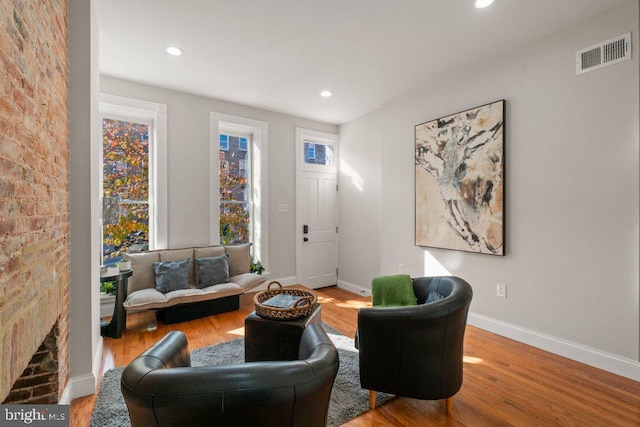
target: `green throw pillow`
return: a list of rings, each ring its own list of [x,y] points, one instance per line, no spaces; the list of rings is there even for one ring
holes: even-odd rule
[[[382,307],[405,306],[417,305],[417,299],[413,290],[413,282],[409,275],[400,274],[400,275],[383,276],[372,279],[372,305],[375,307]]]

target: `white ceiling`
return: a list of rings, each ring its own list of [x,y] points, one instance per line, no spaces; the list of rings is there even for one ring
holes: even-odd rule
[[[622,3],[627,0],[496,0],[493,6],[480,10],[473,7],[473,0],[135,0],[98,0],[97,7],[100,30],[100,68],[102,74],[336,124],[344,123],[369,112],[427,79],[453,68],[494,56],[527,42],[551,33]],[[175,45],[185,50],[183,57],[170,57],[163,49],[168,45]],[[319,97],[319,91],[330,89],[335,95],[327,99]]]

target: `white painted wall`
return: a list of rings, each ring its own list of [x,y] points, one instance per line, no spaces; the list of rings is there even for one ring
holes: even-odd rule
[[[470,312],[494,324],[500,323],[575,349],[597,352],[630,363],[639,378],[639,208],[639,17],[638,2],[634,0],[596,17],[501,56],[447,73],[382,106],[377,112],[341,126],[341,148],[365,173],[380,174],[380,188],[377,195],[340,192],[341,259],[340,279],[369,289],[368,273],[349,268],[356,253],[369,261],[354,261],[376,274],[396,273],[400,262],[411,276],[436,275],[446,272],[468,279],[475,292]],[[497,257],[414,246],[414,125],[499,99],[506,99],[506,257]],[[629,31],[633,32],[633,60],[579,76],[575,76],[575,51]],[[496,282],[508,284],[508,299],[496,298]],[[378,246],[380,250],[377,262],[370,259]],[[348,205],[353,198],[362,206]],[[357,231],[344,238],[350,227]],[[379,204],[379,227],[371,229],[377,221]],[[374,219],[362,219],[369,211]],[[373,149],[368,149],[367,141],[373,141]]]
[[[70,294],[70,399],[94,393],[99,371],[101,352],[99,292],[99,260],[100,236],[98,209],[99,196],[98,189],[99,178],[97,166],[101,135],[98,105],[99,87],[98,63],[99,59],[98,26],[94,1],[72,0],[68,3],[69,13],[69,103],[70,125]]]
[[[341,156],[339,175],[339,268],[338,285],[355,293],[367,293],[372,278],[380,275],[380,236],[381,228],[380,217],[381,211],[380,200],[381,178],[381,111],[375,111],[353,122],[340,126]],[[403,227],[402,223],[391,227]]]
[[[100,89],[104,93],[160,103],[167,105],[168,130],[168,247],[174,248],[209,244],[209,219],[210,115],[212,111],[268,122],[268,167],[269,210],[268,214],[269,262],[267,266],[272,278],[281,278],[295,276],[295,186],[294,154],[295,128],[300,127],[327,132],[337,133],[337,126],[294,117],[250,107],[127,81],[102,75]],[[288,213],[279,213],[277,207],[284,202],[289,205]]]

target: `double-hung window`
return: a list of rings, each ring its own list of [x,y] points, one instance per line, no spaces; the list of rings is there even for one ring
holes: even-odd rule
[[[221,113],[211,112],[211,205],[210,240],[211,244],[219,244],[252,243],[251,251],[253,258],[260,261],[263,265],[267,265],[267,160],[266,156],[267,148],[268,126],[266,122]]]
[[[154,229],[152,200],[150,196],[150,143],[153,143],[153,129],[150,121],[139,121],[132,118],[116,118],[105,115],[102,120],[103,136],[103,199],[116,199],[113,208],[118,212],[111,212],[107,220],[103,219],[103,260],[113,259],[117,260],[122,252],[147,251],[152,243],[150,231]]]
[[[220,239],[222,244],[248,243],[254,241],[251,233],[252,201],[250,169],[244,166],[250,165],[250,158],[249,143],[251,135],[241,135],[221,130],[219,137],[220,144],[219,155],[220,166],[219,171],[219,221]]]
[[[102,240],[101,257],[103,263],[117,262],[121,257],[123,252],[137,252],[166,247],[167,222],[166,203],[166,106],[149,102],[102,94],[100,106],[102,123],[101,176],[101,195],[103,203],[102,222]]]

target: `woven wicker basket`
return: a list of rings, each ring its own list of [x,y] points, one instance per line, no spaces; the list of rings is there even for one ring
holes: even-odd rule
[[[318,304],[315,294],[308,291],[297,289],[284,289],[279,282],[274,281],[268,284],[267,291],[258,292],[254,297],[255,311],[257,315],[265,318],[277,320],[292,320],[305,317],[311,314]],[[261,303],[279,294],[285,294],[303,297],[297,301],[293,307],[287,308],[279,308],[264,305]],[[278,285],[277,289],[271,290],[271,285]],[[306,301],[306,304],[300,305]]]

